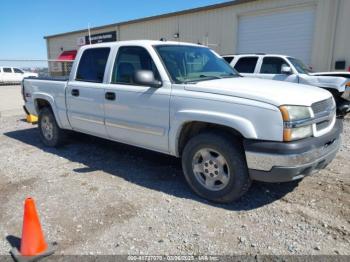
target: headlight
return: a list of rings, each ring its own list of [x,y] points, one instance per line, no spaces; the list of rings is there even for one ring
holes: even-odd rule
[[[284,128],[283,137],[284,141],[291,141],[301,139],[312,136],[313,132],[312,125],[304,125],[300,126],[301,121],[308,121],[311,117],[311,111],[309,107],[301,106],[292,106],[286,105],[288,106],[281,106],[280,109],[284,123]]]

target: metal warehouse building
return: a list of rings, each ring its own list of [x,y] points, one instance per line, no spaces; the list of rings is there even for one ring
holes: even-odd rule
[[[350,0],[237,0],[209,6],[118,23],[92,28],[90,38],[87,29],[54,35],[46,36],[48,59],[69,60],[74,59],[76,52],[80,46],[91,43],[126,40],[143,39],[152,39],[156,40],[163,39],[196,43],[206,45],[215,50],[221,55],[228,54],[258,52],[285,54],[298,57],[318,71],[339,70],[347,70],[350,66]],[[50,71],[63,70],[51,65]]]

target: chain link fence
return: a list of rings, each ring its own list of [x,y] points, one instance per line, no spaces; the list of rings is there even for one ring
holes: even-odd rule
[[[60,78],[68,78],[72,69],[72,66],[74,61],[70,60],[20,60],[0,59],[0,85],[13,84],[18,84],[26,77],[38,77],[45,78],[49,77]]]
[[[70,73],[72,69],[73,61],[57,61],[49,60],[48,62],[48,66],[47,70],[49,78],[50,77],[69,77]]]

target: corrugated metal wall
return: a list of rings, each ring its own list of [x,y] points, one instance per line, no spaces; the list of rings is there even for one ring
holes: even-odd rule
[[[312,6],[316,9],[315,28],[313,38],[313,45],[311,59],[312,66],[317,70],[329,70],[333,64],[335,58],[347,57],[350,61],[350,52],[346,45],[349,41],[350,35],[349,30],[349,18],[348,14],[349,4],[350,0],[259,0],[238,5],[167,17],[132,23],[128,23],[91,31],[92,34],[116,30],[118,40],[150,39],[157,40],[164,37],[168,40],[177,40],[181,41],[205,44],[212,48],[221,54],[231,54],[236,52],[239,17],[245,15],[252,15],[267,12],[279,11],[297,7]],[[48,40],[48,58],[55,58],[59,55],[61,46],[65,50],[78,48],[76,42],[78,37],[86,35],[86,33],[75,33],[53,37]],[[340,18],[348,22],[347,24],[338,20],[337,15],[337,10],[340,10],[341,14]],[[174,33],[179,33],[179,39],[174,38]],[[336,21],[338,25],[334,34]],[[339,2],[340,7],[336,7]]]
[[[57,59],[57,57],[63,52],[61,51],[73,50],[77,50],[79,47],[77,43],[78,38],[80,37],[84,37],[89,34],[87,29],[85,32],[78,33],[74,33],[67,35],[57,36],[52,38],[48,38],[47,40],[48,56],[49,59]],[[116,31],[116,27],[105,27],[105,28],[97,30],[91,30],[91,34],[95,34],[112,31]]]

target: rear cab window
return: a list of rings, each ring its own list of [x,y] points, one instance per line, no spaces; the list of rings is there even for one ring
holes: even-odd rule
[[[251,74],[255,72],[255,70],[259,57],[255,56],[251,56],[249,57],[243,57],[239,58],[234,67],[234,69],[238,71],[240,73],[251,73]]]
[[[12,73],[12,69],[10,68],[8,68],[4,67],[3,70],[4,73]]]
[[[102,48],[93,48],[85,50],[82,55],[80,59],[76,75],[76,80],[79,81],[87,82],[102,83],[104,76],[108,58],[110,52],[110,48],[100,47]]]

